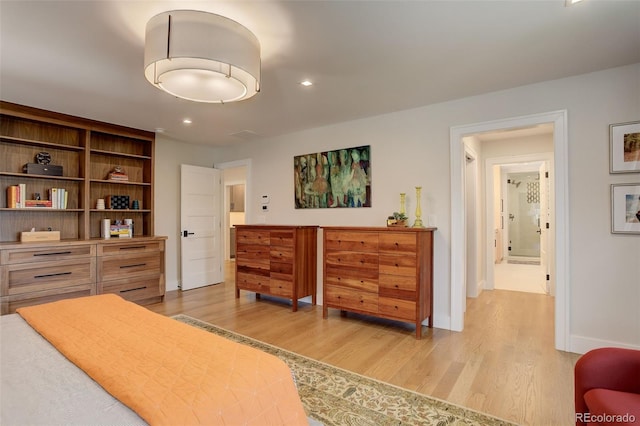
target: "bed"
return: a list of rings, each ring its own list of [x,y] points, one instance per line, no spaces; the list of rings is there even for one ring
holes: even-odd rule
[[[290,372],[285,363],[273,356],[154,313],[114,295],[106,294],[62,301],[19,309],[18,314],[1,316],[0,349],[0,425],[25,425],[63,424],[72,425],[125,424],[129,425],[158,424],[309,424]]]

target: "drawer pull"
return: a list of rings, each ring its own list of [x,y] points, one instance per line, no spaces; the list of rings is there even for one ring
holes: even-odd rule
[[[120,247],[119,250],[124,250],[139,249],[143,249],[147,246],[143,245],[139,245],[141,246],[132,246]]]
[[[122,269],[138,267],[146,266],[146,263],[139,263],[141,264],[125,265],[120,266],[120,269]]]
[[[37,253],[33,254],[34,257],[39,256],[59,255],[64,255],[73,253],[70,251],[61,251],[63,252],[59,252],[41,253]]]
[[[64,272],[60,273],[56,273],[39,275],[34,276],[35,279],[52,277],[59,276],[70,275],[73,273],[71,272]]]
[[[133,288],[134,289],[121,290],[118,292],[123,293],[134,291],[141,290],[148,288],[146,287],[148,286],[141,286],[143,287]]]

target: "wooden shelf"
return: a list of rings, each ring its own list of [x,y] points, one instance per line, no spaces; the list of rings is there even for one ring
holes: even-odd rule
[[[66,145],[36,140],[27,139],[23,138],[6,136],[0,135],[0,140],[4,142],[11,142],[11,143],[49,148],[55,149],[75,151],[84,151],[86,147],[82,146]]]
[[[62,239],[75,240],[89,240],[100,237],[100,213],[113,218],[118,214],[126,214],[136,220],[135,237],[152,237],[154,233],[154,169],[155,135],[150,132],[28,107],[0,101],[0,218],[0,243],[19,241],[19,232],[35,228],[60,230]],[[38,192],[46,197],[52,187],[64,188],[68,193],[68,209],[36,208],[7,208],[7,187],[26,183],[27,198]],[[24,164],[35,162],[34,158],[39,151],[51,152],[52,164],[62,166],[65,176],[34,175],[22,172]],[[94,209],[97,200],[113,195],[128,196],[131,202],[137,200],[144,209],[104,210]],[[128,181],[114,181],[106,178],[117,167],[121,167],[129,177]]]
[[[5,172],[0,172],[0,176],[9,176],[18,178],[37,179],[63,180],[70,181],[79,181],[81,182],[85,180],[85,178],[79,177],[56,176],[46,175],[41,175],[21,173]]]

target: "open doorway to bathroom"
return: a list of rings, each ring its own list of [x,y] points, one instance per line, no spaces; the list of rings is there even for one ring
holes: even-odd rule
[[[567,114],[565,110],[452,127],[450,134],[451,162],[451,299],[451,330],[460,331],[464,329],[464,315],[467,298],[465,287],[467,274],[466,268],[474,263],[468,260],[466,229],[465,175],[467,159],[466,149],[471,146],[479,155],[482,167],[477,179],[485,179],[480,198],[484,203],[479,211],[483,225],[479,237],[484,249],[479,251],[480,258],[479,275],[484,289],[494,288],[494,269],[498,238],[495,233],[504,230],[499,225],[500,216],[493,213],[500,210],[500,187],[500,175],[494,176],[493,165],[544,160],[544,158],[529,158],[551,154],[548,163],[549,177],[553,191],[549,198],[549,223],[547,238],[554,253],[547,253],[550,276],[549,292],[555,307],[554,323],[555,349],[564,350],[568,347],[568,290],[566,285],[568,272],[566,263],[568,222],[567,206],[568,188],[568,155]],[[503,140],[501,135],[521,130],[528,131],[537,129],[541,126],[550,126],[551,136],[548,148],[535,151],[525,149],[526,145]],[[493,145],[482,139],[486,136],[495,137]]]

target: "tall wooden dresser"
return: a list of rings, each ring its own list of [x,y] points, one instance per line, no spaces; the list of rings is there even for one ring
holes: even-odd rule
[[[428,326],[433,327],[433,234],[436,228],[333,227],[323,227],[323,317],[328,318],[328,308],[332,308],[401,321],[414,323],[416,327],[416,338],[420,340],[422,331],[422,322],[428,318]]]
[[[291,299],[293,312],[297,311],[299,298],[312,296],[312,304],[316,305],[317,245],[317,226],[259,225],[236,225],[236,272],[235,276],[236,288],[236,298],[240,296],[240,289],[255,292],[258,299],[261,293]]]

